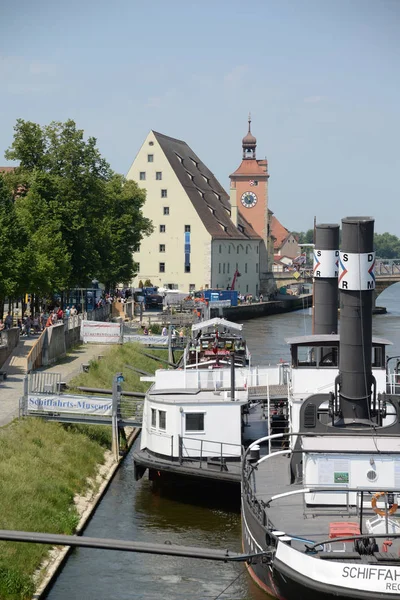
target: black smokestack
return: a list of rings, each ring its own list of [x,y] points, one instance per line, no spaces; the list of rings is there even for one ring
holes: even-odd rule
[[[314,278],[314,334],[328,334],[337,333],[338,329],[338,296],[337,283],[339,264],[339,224],[317,224],[315,231],[314,268],[313,272]]]
[[[373,291],[375,287],[375,278],[374,274],[375,254],[373,250],[374,220],[369,217],[348,217],[342,220],[342,248],[340,253],[339,276],[340,302],[340,341],[339,384],[340,408],[344,424],[370,422],[371,393],[373,380],[371,363],[372,357],[372,319]]]

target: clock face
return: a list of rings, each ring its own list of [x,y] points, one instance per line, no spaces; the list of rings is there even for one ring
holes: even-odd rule
[[[251,208],[255,206],[257,202],[257,197],[255,193],[253,192],[246,192],[241,196],[241,201],[244,207],[249,208]]]

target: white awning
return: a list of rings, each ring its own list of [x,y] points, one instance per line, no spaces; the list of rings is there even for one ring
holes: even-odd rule
[[[222,318],[217,317],[212,319],[193,324],[192,327],[192,331],[197,331],[206,329],[209,327],[222,327],[227,329],[231,329],[241,331],[244,325],[231,322]]]

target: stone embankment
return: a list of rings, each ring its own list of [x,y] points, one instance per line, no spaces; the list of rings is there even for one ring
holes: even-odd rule
[[[226,307],[222,308],[223,317],[231,321],[238,321],[284,313],[302,309],[312,306],[312,294],[299,296],[265,302],[250,304],[242,304],[235,307]]]
[[[84,531],[94,512],[97,506],[106,492],[124,456],[116,463],[111,451],[106,451],[104,464],[100,466],[97,474],[95,480],[88,480],[87,491],[85,495],[76,495],[74,498],[74,503],[80,518],[79,523],[76,529],[76,535],[81,535]],[[71,550],[71,547],[54,547],[49,553],[47,558],[34,575],[34,579],[36,586],[36,590],[33,596],[33,600],[38,600],[44,596],[62,567]],[[127,445],[129,450],[140,433],[140,429],[134,428],[127,432]]]

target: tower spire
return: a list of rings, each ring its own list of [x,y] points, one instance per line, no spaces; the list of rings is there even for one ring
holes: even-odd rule
[[[248,120],[248,131],[247,135],[243,138],[242,142],[243,154],[243,159],[256,159],[256,147],[257,143],[256,138],[252,135],[251,130],[251,114],[249,111]]]

